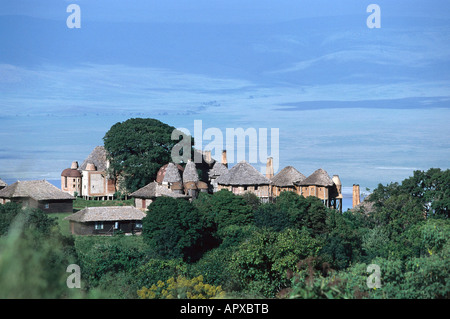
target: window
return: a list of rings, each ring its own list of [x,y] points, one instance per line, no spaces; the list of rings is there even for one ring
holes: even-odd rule
[[[95,228],[96,230],[100,230],[103,229],[103,222],[95,222]]]
[[[65,176],[64,179],[64,187],[67,188],[68,186],[67,187],[68,181],[67,176]]]
[[[44,209],[49,209],[49,203],[45,203],[44,205]]]
[[[136,228],[142,228],[142,222],[141,221],[137,221],[135,225]]]
[[[118,229],[119,227],[119,222],[116,221],[114,225],[114,229]]]

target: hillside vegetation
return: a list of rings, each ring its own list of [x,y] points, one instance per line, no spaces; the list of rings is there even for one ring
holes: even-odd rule
[[[194,201],[161,197],[151,204],[143,221],[143,233],[140,237],[119,235],[108,237],[62,235],[55,219],[37,210],[23,210],[15,204],[0,205],[0,297],[99,298],[208,298],[212,297],[251,298],[449,298],[450,225],[449,221],[450,187],[450,170],[431,169],[427,171],[415,171],[414,175],[400,183],[379,185],[358,209],[341,213],[328,209],[315,197],[306,198],[290,192],[283,192],[275,203],[261,204],[251,195],[237,196],[225,190],[212,194],[202,194]],[[81,289],[67,289],[65,268],[70,264],[78,264],[81,270]]]

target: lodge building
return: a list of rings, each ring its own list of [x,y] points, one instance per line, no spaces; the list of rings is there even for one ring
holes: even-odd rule
[[[210,151],[201,152],[202,162],[197,164],[189,160],[185,165],[167,163],[160,168],[154,181],[129,195],[135,200],[135,207],[141,210],[145,210],[151,202],[160,196],[166,196],[193,200],[202,192],[212,193],[226,189],[238,195],[250,192],[259,197],[262,202],[272,202],[284,191],[291,191],[305,197],[314,196],[322,200],[325,206],[336,209],[342,212],[342,185],[338,175],[329,176],[327,172],[320,168],[307,177],[292,166],[287,166],[274,176],[273,160],[270,156],[267,160],[265,176],[244,160],[228,169],[227,152],[223,150],[220,162],[213,159]],[[109,163],[105,148],[98,145],[79,167],[77,161],[61,173],[61,190],[73,196],[77,195],[87,199],[97,198],[104,199],[112,199],[117,188],[116,179],[111,178],[108,174]],[[354,205],[359,203],[359,187],[354,186]]]

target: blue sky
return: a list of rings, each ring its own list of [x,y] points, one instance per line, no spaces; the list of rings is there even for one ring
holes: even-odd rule
[[[225,128],[280,128],[279,169],[291,164],[307,176],[320,167],[331,175],[338,174],[346,188],[357,182],[363,188],[405,179],[416,169],[425,170],[431,167],[450,168],[450,25],[448,1],[385,1],[227,0],[111,1],[16,0],[0,2],[0,177],[8,182],[29,179],[59,180],[60,172],[74,160],[82,161],[96,145],[101,145],[104,134],[115,123],[133,117],[152,117],[176,127],[185,127],[193,132],[194,120],[203,120],[203,128],[216,127],[225,132]],[[74,2],[81,7],[81,29],[68,29],[66,7]],[[373,2],[381,7],[381,29],[368,29],[366,7]]]

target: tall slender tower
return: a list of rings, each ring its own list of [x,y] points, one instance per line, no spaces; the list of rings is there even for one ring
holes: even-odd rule
[[[227,154],[226,150],[223,150],[222,153],[222,159],[221,163],[227,167],[228,167],[227,158]]]
[[[274,174],[273,163],[273,159],[272,157],[268,157],[267,161],[266,170],[266,178],[271,179],[273,178]]]
[[[357,184],[353,184],[353,208],[360,204],[360,186]]]

